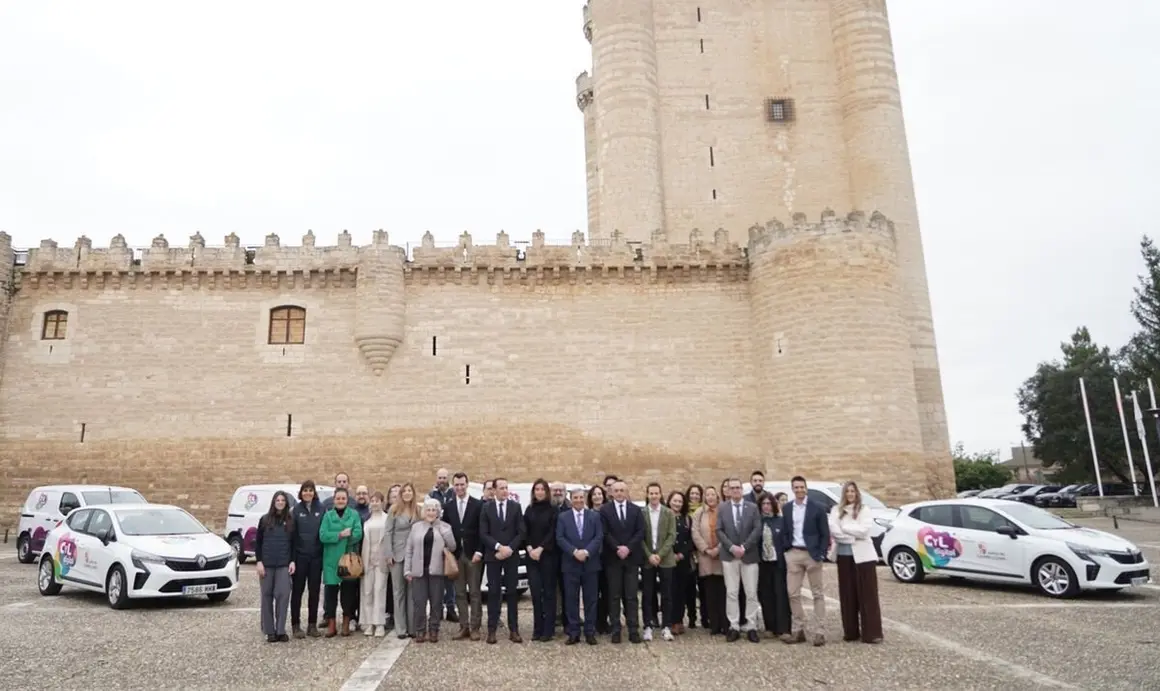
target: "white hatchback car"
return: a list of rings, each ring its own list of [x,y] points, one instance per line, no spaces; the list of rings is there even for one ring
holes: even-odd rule
[[[135,489],[123,487],[99,485],[51,485],[36,487],[30,492],[22,509],[17,532],[17,546],[18,560],[25,564],[32,564],[41,550],[48,532],[63,522],[72,511],[86,506],[98,504],[146,504],[148,500]]]
[[[936,573],[984,582],[1031,584],[1046,595],[1057,598],[1074,596],[1082,590],[1115,590],[1149,583],[1149,565],[1137,546],[1113,534],[1078,526],[1036,506],[1003,500],[970,498],[928,501],[903,506],[885,534],[881,547],[893,574],[900,582],[920,583],[927,574]]]
[[[64,585],[105,593],[110,606],[115,609],[125,609],[132,599],[205,595],[213,602],[223,602],[238,585],[239,565],[229,544],[184,510],[175,506],[151,504],[140,505],[110,504],[89,506],[72,511],[65,522],[49,532],[39,561],[38,582],[40,593],[45,596],[56,596]]]

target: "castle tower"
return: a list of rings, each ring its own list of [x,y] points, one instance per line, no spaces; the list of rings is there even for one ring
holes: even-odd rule
[[[8,325],[9,313],[11,309],[15,259],[13,250],[11,236],[7,233],[0,230],[0,381],[2,381],[5,349],[8,333]]]
[[[592,0],[589,9],[594,70],[592,104],[584,110],[593,109],[596,158],[600,163],[595,179],[599,197],[598,226],[589,229],[590,237],[609,237],[614,230],[620,230],[627,240],[648,241],[653,230],[665,229],[660,144],[661,137],[657,53],[654,37],[654,0]]]
[[[407,256],[402,248],[389,245],[388,234],[383,230],[374,231],[371,245],[359,248],[356,293],[357,308],[355,328],[355,339],[362,355],[376,376],[382,374],[394,352],[403,340],[405,309],[404,284],[404,263]]]
[[[591,36],[593,97],[584,114],[592,113],[597,144],[597,174],[589,177],[590,208],[599,207],[599,225],[588,228],[592,238],[619,229],[626,239],[647,242],[658,218],[670,242],[679,242],[695,228],[743,228],[761,219],[789,218],[800,212],[814,219],[827,208],[880,211],[894,222],[903,302],[904,329],[909,343],[924,446],[930,462],[944,463],[950,452],[921,237],[885,0],[766,0],[739,3],[734,0],[590,0],[584,33]]]
[[[927,474],[914,387],[909,338],[904,319],[905,299],[898,270],[893,224],[879,214],[868,220],[859,212],[841,220],[828,210],[820,223],[808,223],[801,213],[788,228],[775,221],[751,228],[749,244],[751,306],[761,426],[766,464],[772,476],[787,478],[800,471],[825,479],[857,479],[878,487],[925,487]]]

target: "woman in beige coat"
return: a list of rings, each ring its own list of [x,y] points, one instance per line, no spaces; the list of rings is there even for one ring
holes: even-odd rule
[[[415,489],[411,483],[406,483],[400,491],[398,501],[391,505],[387,513],[387,532],[388,564],[393,589],[395,632],[400,640],[415,634],[410,593],[410,585],[404,577],[404,563],[408,539],[412,525],[420,518]]]
[[[699,574],[702,578],[706,594],[705,607],[707,611],[710,635],[726,634],[728,626],[726,619],[725,605],[726,596],[717,535],[717,523],[719,496],[715,488],[707,486],[704,491],[703,504],[694,515],[692,521],[692,539],[697,552]]]
[[[388,554],[387,527],[388,518],[384,510],[385,498],[382,492],[374,492],[370,499],[370,515],[363,524],[363,539],[361,553],[364,569],[360,587],[361,591],[360,608],[366,629],[364,635],[382,637],[386,635],[386,604],[389,569],[387,562]]]
[[[436,499],[427,497],[422,506],[423,520],[413,524],[406,544],[404,575],[409,584],[412,595],[416,643],[437,642],[440,622],[442,618],[442,604],[445,590],[444,565],[444,550],[455,551],[456,543],[449,524],[441,520],[442,504]]]

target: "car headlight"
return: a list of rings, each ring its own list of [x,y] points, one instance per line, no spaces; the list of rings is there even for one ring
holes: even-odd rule
[[[165,560],[161,557],[149,553],[134,549],[131,554],[131,558],[135,566],[141,569],[145,569],[145,564],[164,564]]]
[[[1094,563],[1094,557],[1100,556],[1103,557],[1110,557],[1110,552],[1106,550],[1078,544],[1067,542],[1066,546],[1078,556],[1083,559]]]

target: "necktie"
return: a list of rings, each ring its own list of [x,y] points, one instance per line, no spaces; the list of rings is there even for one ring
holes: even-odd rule
[[[505,522],[505,518],[504,503],[500,502],[498,505],[499,511],[499,515],[501,523]]]
[[[459,517],[461,524],[464,518],[465,508],[465,501],[460,499],[459,504]]]
[[[583,520],[581,511],[575,513],[578,534],[582,539],[583,533]]]
[[[620,513],[620,519],[623,523],[625,520],[625,508],[623,503],[619,503],[621,504],[618,504]]]
[[[736,504],[734,505],[735,519],[735,526],[739,527],[741,519],[741,506]]]

